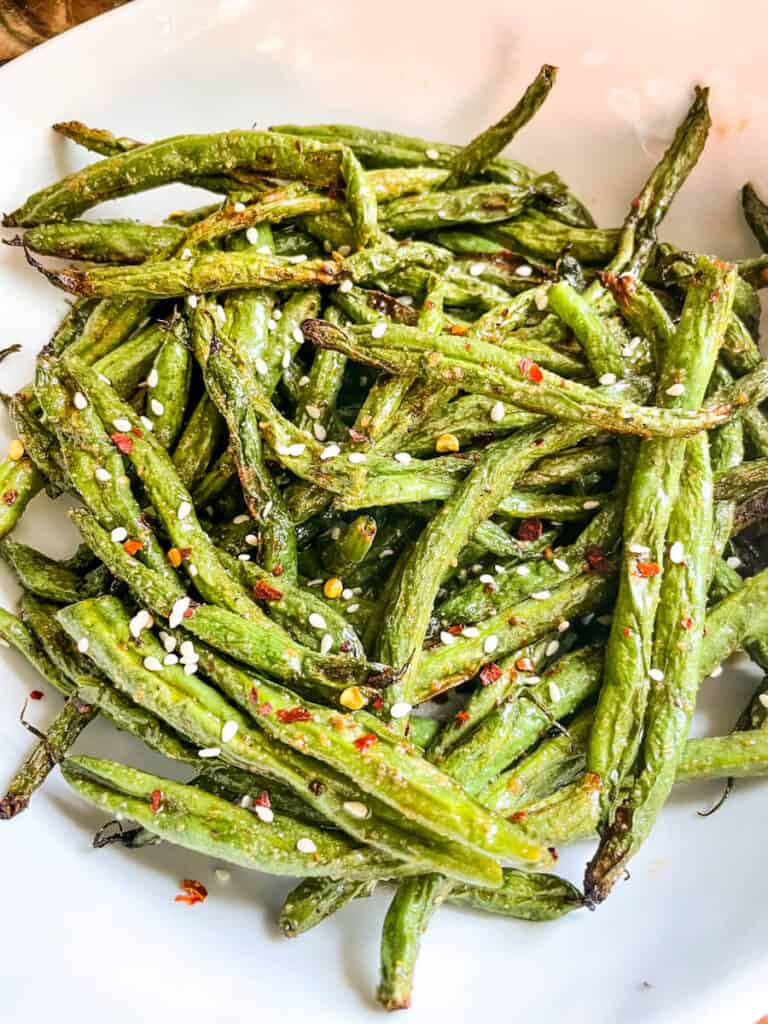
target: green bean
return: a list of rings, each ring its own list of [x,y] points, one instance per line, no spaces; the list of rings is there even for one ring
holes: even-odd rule
[[[15,526],[29,502],[43,488],[43,480],[32,460],[27,457],[15,460],[7,457],[0,463],[0,537],[7,535]]]
[[[550,287],[547,293],[549,307],[572,329],[585,351],[592,367],[600,367],[601,382],[605,383],[623,375],[624,363],[620,345],[616,335],[610,328],[607,320],[600,316],[589,302],[565,281],[562,280]]]
[[[27,231],[22,242],[27,248],[39,254],[74,260],[84,260],[101,263],[119,263],[124,264],[141,263],[149,259],[170,256],[184,240],[185,231],[174,226],[154,226],[125,221],[100,222],[71,221],[61,224],[42,224]]]
[[[489,240],[537,258],[555,262],[566,251],[582,264],[589,265],[604,265],[614,256],[620,234],[619,229],[599,229],[591,227],[576,227],[564,224],[536,210],[527,210],[509,223],[480,228],[480,232]]]
[[[377,520],[370,516],[363,515],[350,522],[341,537],[326,549],[324,553],[324,562],[329,571],[341,576],[365,559],[369,554],[377,532]]]
[[[506,220],[519,214],[537,195],[535,187],[530,185],[520,186],[516,185],[488,184],[426,194],[421,196],[407,197],[390,202],[381,211],[381,226],[397,235],[405,235],[455,224],[486,224]]]
[[[298,936],[314,927],[327,917],[336,912],[353,899],[362,898],[370,895],[375,887],[375,881],[348,881],[344,879],[314,878],[306,878],[288,895],[281,909],[279,924],[282,933],[289,938]]]
[[[149,323],[138,330],[129,338],[112,351],[93,363],[93,370],[109,380],[111,385],[121,397],[128,398],[147,375],[163,343],[166,333],[164,327],[158,323]]]
[[[68,479],[55,435],[35,412],[34,407],[39,406],[33,393],[29,394],[26,388],[11,398],[8,409],[17,438],[23,443],[25,455],[30,458],[45,481],[45,489],[49,497],[54,498],[65,491],[68,486]]]
[[[530,921],[541,921],[554,920],[573,910],[583,906],[583,899],[579,891],[568,882],[554,875],[546,875],[510,870],[505,872],[502,887],[496,891],[457,886],[453,888],[449,898],[476,909]]]
[[[147,379],[148,389],[145,413],[152,422],[156,438],[164,448],[169,449],[174,445],[182,429],[188,399],[192,368],[192,362],[186,323],[180,317],[170,324]]]
[[[39,673],[59,691],[68,695],[71,691],[71,687],[33,634],[21,620],[4,609],[0,607],[0,637],[4,642],[3,646],[10,645],[20,653],[37,669]]]
[[[93,596],[102,592],[105,585],[104,573],[100,567],[85,575],[80,573],[28,546],[6,538],[0,542],[0,555],[12,568],[24,589],[45,599],[59,603],[69,603],[87,596]]]
[[[741,195],[742,209],[749,228],[763,251],[768,250],[768,209],[759,196],[751,183],[747,183],[742,188]]]

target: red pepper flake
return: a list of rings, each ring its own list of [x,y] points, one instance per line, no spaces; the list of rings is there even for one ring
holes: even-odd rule
[[[644,562],[638,561],[636,564],[636,574],[646,578],[655,576],[659,574],[661,570],[659,565],[654,562]]]
[[[253,805],[269,808],[272,806],[269,792],[263,789],[253,801]]]
[[[522,521],[519,526],[517,535],[519,540],[524,541],[534,541],[540,538],[543,532],[543,524],[539,518],[530,518]]]
[[[181,883],[181,887],[185,893],[175,895],[174,902],[184,903],[190,906],[203,902],[207,897],[208,893],[206,887],[197,880],[185,879]]]
[[[523,672],[533,672],[535,669],[534,663],[530,657],[522,656],[515,661],[515,666],[518,671]]]
[[[682,620],[682,626],[685,630],[689,630],[693,628],[694,623],[692,618],[689,616]]]
[[[546,561],[552,561],[554,557],[554,553],[553,549],[549,546],[544,548],[542,553],[543,557]]]
[[[132,438],[125,434],[121,433],[114,433],[110,435],[111,439],[120,452],[127,455],[131,453],[133,449],[133,442]]]
[[[631,200],[631,204],[630,204],[633,209],[637,209],[639,207],[640,203],[640,198],[637,196]]]
[[[311,721],[313,716],[310,711],[302,707],[298,706],[290,709],[278,709],[277,716],[280,721],[287,724],[304,721]]]
[[[35,689],[29,693],[29,699],[37,701],[43,699],[44,695],[42,691]]]
[[[256,709],[258,714],[266,716],[272,713],[273,709],[272,704],[268,702],[264,702],[259,704]]]
[[[187,559],[191,556],[193,548],[189,547],[179,549],[179,553],[182,559]]]
[[[150,806],[153,814],[157,814],[159,810],[162,798],[162,793],[158,788],[152,791],[150,798]]]
[[[462,711],[457,712],[455,716],[457,722],[461,723],[465,722],[469,720],[470,716],[469,712],[465,710],[460,710]]]
[[[540,366],[528,357],[524,357],[518,361],[518,366],[523,376],[534,383],[540,383],[543,379],[543,372]]]
[[[278,601],[282,599],[283,593],[267,581],[262,579],[257,582],[252,589],[252,595],[255,600],[274,601]]]
[[[708,303],[714,303],[719,299],[721,295],[721,291],[719,288],[715,288],[708,296]]]
[[[555,863],[559,859],[559,855],[556,847],[552,846],[553,847],[548,847],[548,851],[550,854]]]
[[[353,742],[356,749],[362,753],[377,742],[377,736],[372,733],[367,733],[355,739]]]
[[[460,624],[453,624],[448,626],[446,631],[452,635],[460,635],[462,632],[464,627]]]
[[[254,685],[250,690],[248,697],[248,702],[253,704],[257,704],[259,700],[259,691]]]
[[[384,702],[383,698],[380,694],[376,694],[372,701],[372,707],[376,710],[380,710],[384,706]]]
[[[141,431],[139,427],[134,426],[131,428],[131,432],[138,438],[142,438],[143,436],[143,431]]]
[[[628,627],[624,627],[623,632],[624,638],[629,638],[632,634],[632,630]]]
[[[184,612],[182,616],[184,620],[191,618],[194,613],[194,608],[196,605],[194,607],[190,606]]]
[[[283,564],[276,564],[271,571],[273,576],[278,577],[282,576],[285,570]]]
[[[469,329],[468,326],[460,324],[454,324],[450,326],[448,333],[455,336],[465,336],[468,332]]]
[[[607,559],[601,547],[597,545],[591,545],[586,549],[585,554],[588,563],[591,569],[599,574],[608,576],[612,574],[613,570],[613,566],[609,559]]]
[[[14,489],[7,489],[3,494],[2,498],[3,502],[6,506],[11,507],[16,501],[18,497],[18,491]]]
[[[514,823],[520,822],[526,819],[528,813],[524,811],[519,811],[514,813],[510,816],[509,820]]]
[[[360,443],[366,441],[368,438],[366,434],[357,430],[353,428],[349,428],[348,431],[351,440],[356,443]]]
[[[487,686],[499,679],[502,675],[502,669],[495,663],[492,662],[487,664],[480,670],[479,677],[482,685]]]
[[[132,557],[139,551],[144,548],[143,542],[133,539],[128,539],[123,543],[123,547],[127,554]]]

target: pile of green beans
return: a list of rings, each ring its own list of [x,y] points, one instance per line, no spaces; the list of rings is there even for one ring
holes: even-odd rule
[[[549,921],[604,900],[650,832],[675,783],[768,775],[768,684],[762,681],[729,736],[688,738],[700,682],[742,649],[763,674],[768,671],[768,571],[753,553],[768,507],[768,367],[758,348],[759,287],[767,282],[768,255],[732,263],[658,242],[657,229],[703,150],[710,126],[707,89],[697,89],[691,107],[620,227],[601,229],[556,173],[540,173],[501,154],[545,102],[558,70],[546,64],[511,111],[462,147],[348,125],[291,125],[143,142],[70,121],[54,129],[102,158],[31,196],[3,219],[33,270],[75,297],[71,310],[37,358],[33,380],[6,402],[16,436],[0,466],[0,554],[22,587],[16,613],[0,608],[0,641],[30,662],[66,702],[0,798],[0,818],[18,816],[57,764],[72,791],[116,819],[135,822],[110,837],[128,848],[170,842],[244,868],[304,878],[285,901],[279,924],[288,937],[305,932],[384,881],[395,887],[382,932],[379,1001],[390,1010],[409,1006],[421,935],[443,900],[528,921]],[[97,715],[195,773],[186,785],[113,761],[69,753],[74,742]],[[85,218],[93,206],[172,182],[206,188],[218,199],[203,208],[172,212],[163,224]],[[70,516],[83,541],[72,557],[59,561],[10,536],[32,497],[76,497]],[[593,842],[581,889],[552,873],[557,846],[580,839]],[[745,218],[761,249],[768,245],[768,207],[748,184],[742,195]],[[189,881],[185,900],[203,900],[205,885]]]

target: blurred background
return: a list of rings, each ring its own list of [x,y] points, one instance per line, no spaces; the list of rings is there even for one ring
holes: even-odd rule
[[[126,0],[0,0],[0,60],[1,64],[71,27],[102,13],[120,6]]]

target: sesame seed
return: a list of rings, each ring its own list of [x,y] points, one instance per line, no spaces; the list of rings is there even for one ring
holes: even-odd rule
[[[95,478],[98,482],[105,483],[111,480],[111,475],[105,468],[101,467],[97,467],[94,473]]]
[[[322,424],[318,422],[313,422],[313,433],[316,439],[321,442],[325,440],[327,436],[327,430]]]
[[[277,308],[273,310],[273,318],[276,320],[280,320],[282,317],[282,310],[278,308]]]
[[[672,563],[679,564],[684,561],[685,555],[684,545],[679,541],[674,541],[670,547],[669,552],[669,558]]]
[[[628,549],[630,553],[635,554],[642,555],[646,555],[650,553],[650,548],[644,545],[637,543],[630,544]]]
[[[186,303],[188,307],[194,309],[197,307],[199,299],[197,295],[191,295],[186,297]]]
[[[154,415],[159,416],[163,414],[165,410],[165,407],[163,403],[154,397],[150,402],[150,407],[151,411]]]
[[[378,339],[383,337],[386,332],[387,328],[387,324],[384,322],[378,322],[372,327],[371,332],[371,338]]]
[[[738,569],[742,564],[742,560],[737,556],[729,556],[726,560],[726,564],[729,568],[734,569]]]
[[[81,410],[85,409],[88,404],[87,400],[83,394],[79,391],[74,394],[73,399],[73,403],[76,409]]]
[[[349,613],[353,613],[359,610],[359,604],[355,603],[354,604],[350,604],[347,606],[347,610]]]
[[[563,633],[567,631],[570,627],[570,621],[566,619],[562,619],[559,623],[557,627],[558,632]]]
[[[308,617],[308,624],[314,628],[325,630],[327,626],[325,618],[319,612],[312,612]]]
[[[363,819],[367,817],[370,813],[368,807],[363,803],[356,801],[345,801],[343,805],[344,810],[354,818]]]
[[[350,255],[351,251],[351,246],[345,244],[341,244],[337,250],[340,256],[346,257]]]
[[[240,553],[237,557],[239,561],[247,562],[251,560],[250,554],[246,553]]]
[[[535,591],[530,594],[531,598],[535,600],[548,600],[551,596],[551,591],[547,590],[542,590],[540,591]]]
[[[483,643],[483,652],[487,654],[491,654],[498,648],[499,642],[499,638],[494,634],[486,637]]]
[[[218,757],[221,753],[221,749],[218,747],[209,747],[209,748],[198,749],[198,756],[202,758],[214,758]]]
[[[269,499],[265,504],[261,514],[261,519],[267,519],[272,511],[273,505],[273,500]]]
[[[541,287],[536,290],[534,297],[534,304],[539,311],[542,311],[546,309],[548,305],[548,289],[545,287]]]
[[[360,464],[366,462],[366,455],[361,452],[351,452],[348,457],[348,461],[353,464]]]
[[[115,527],[111,532],[110,536],[112,541],[116,543],[121,543],[126,540],[128,535],[127,530],[123,527]]]
[[[545,653],[548,658],[556,654],[560,647],[560,641],[552,639],[545,649]]]
[[[298,386],[302,388],[309,384],[310,380],[309,376],[303,375],[298,379]]]
[[[192,506],[189,501],[183,500],[180,504],[177,511],[177,517],[179,520],[183,520],[187,518],[192,510]]]
[[[591,499],[583,502],[581,507],[585,510],[593,510],[599,508],[601,503],[597,500]]]
[[[233,518],[232,523],[235,525],[241,525],[248,522],[250,518],[247,514],[239,514]]]
[[[197,657],[193,642],[189,640],[185,640],[179,645],[179,650],[183,657],[188,658],[191,656]]]
[[[154,429],[154,425],[152,421],[142,414],[139,418],[142,425],[147,431],[152,432]]]
[[[146,383],[148,387],[152,389],[156,387],[159,381],[159,374],[157,369],[153,367],[148,375]]]
[[[182,251],[181,255],[181,259],[188,260],[193,258],[193,254],[192,250],[187,247],[185,247]]]
[[[615,384],[617,380],[617,375],[611,372],[606,372],[599,377],[599,384],[606,386]]]
[[[342,293],[348,293],[352,290],[353,286],[353,281],[349,278],[345,278],[339,283],[338,290]]]
[[[569,571],[569,567],[568,563],[564,560],[560,558],[554,558],[553,561],[553,565],[560,571],[566,573]]]
[[[525,576],[529,575],[531,571],[529,566],[525,563],[521,563],[515,567],[515,571],[518,575]]]
[[[768,708],[768,694],[765,693],[761,693],[758,698],[759,702],[763,707]]]
[[[87,653],[89,646],[89,642],[88,638],[84,636],[79,639],[77,643],[77,651],[83,654]]]
[[[185,663],[184,668],[185,674],[190,675],[195,675],[198,669],[198,664],[196,662]]]
[[[666,394],[673,397],[677,397],[683,395],[685,391],[685,385],[679,382],[671,385],[666,389]]]
[[[291,362],[291,353],[287,348],[283,354],[281,360],[281,364],[283,369],[289,369]]]
[[[251,226],[252,227],[247,228],[245,233],[246,239],[249,244],[254,245],[258,244],[259,240],[259,232],[255,227]]]
[[[143,666],[149,671],[162,671],[162,665],[159,659],[151,655],[143,658]]]
[[[581,621],[584,626],[588,625],[592,622],[595,617],[595,612],[588,612],[582,617]]]
[[[224,308],[220,304],[216,304],[216,316],[219,322],[223,325],[226,321],[226,314]]]
[[[411,704],[405,701],[399,701],[392,705],[390,711],[390,715],[392,718],[399,719],[405,717],[410,714],[412,708]]]
[[[97,375],[98,379],[103,383],[108,384],[106,385],[111,386],[111,380],[104,374],[99,372]]]
[[[664,672],[657,668],[651,668],[648,673],[650,678],[655,681],[662,681],[664,678]]]
[[[320,645],[320,653],[324,655],[329,653],[333,646],[333,637],[330,633],[325,633],[322,638]]]
[[[490,411],[490,418],[492,422],[498,423],[503,420],[505,413],[505,404],[501,401],[496,401]]]
[[[548,684],[549,697],[552,702],[556,702],[560,700],[562,695],[559,687],[554,681],[550,681]]]
[[[518,276],[528,277],[532,275],[533,271],[532,267],[526,264],[522,264],[517,268],[516,272]]]
[[[305,409],[306,413],[311,419],[316,420],[320,418],[322,411],[317,405],[313,404],[306,404]]]
[[[172,666],[178,664],[179,660],[178,656],[173,653],[169,653],[164,656],[163,663],[164,666]]]
[[[246,208],[245,204],[239,201],[233,204],[233,208],[234,212],[244,212]]]
[[[295,327],[292,332],[292,336],[294,340],[298,345],[302,345],[305,339],[303,333],[299,327]]]
[[[170,653],[174,651],[176,647],[176,638],[169,634],[162,632],[160,636],[162,642],[165,650]]]
[[[468,271],[470,275],[474,277],[478,277],[482,274],[485,269],[485,265],[479,262],[475,262],[469,266]]]
[[[308,257],[306,254],[298,254],[288,257],[288,262],[292,264],[298,264],[307,261]]]
[[[711,671],[710,676],[712,678],[716,678],[722,674],[723,668],[721,664]]]
[[[232,720],[228,720],[223,723],[221,733],[221,739],[222,743],[226,743],[233,739],[237,732],[239,727],[237,722]]]
[[[498,564],[494,564],[494,571],[498,574],[504,575],[507,570],[503,565]]]
[[[131,424],[130,420],[124,417],[119,417],[113,420],[113,425],[115,429],[122,432],[126,432],[131,430]]]
[[[445,645],[450,645],[455,642],[455,638],[453,634],[447,631],[441,631],[439,635],[440,641]]]
[[[256,370],[260,375],[264,376],[268,374],[268,367],[266,361],[261,357],[257,357],[254,361],[254,365]]]
[[[133,638],[138,638],[143,630],[153,627],[153,618],[147,610],[142,609],[131,618],[129,625],[129,630]]]
[[[480,631],[477,627],[473,626],[466,626],[462,631],[462,636],[469,638],[476,638],[480,636]]]
[[[341,529],[339,526],[335,526],[329,531],[329,535],[331,539],[335,541],[339,539],[341,535]]]
[[[320,458],[323,461],[327,461],[337,456],[341,453],[340,447],[336,444],[331,444],[321,451]]]
[[[258,537],[254,534],[250,533],[245,536],[244,540],[246,544],[250,546],[254,546],[258,545],[259,541]]]
[[[482,573],[479,577],[479,581],[485,584],[495,584],[495,579],[491,574],[487,573]]]
[[[289,446],[288,455],[292,457],[297,457],[304,453],[306,446],[304,443],[294,443]]]
[[[172,629],[179,626],[183,620],[185,612],[189,609],[191,599],[187,596],[183,596],[176,600],[173,605],[169,619],[169,623]]]
[[[257,253],[263,255],[268,255],[266,256],[272,255],[272,251],[269,245],[264,244],[257,247]]]
[[[257,804],[252,809],[256,816],[264,823],[272,823],[274,819],[274,812],[271,808]]]
[[[433,148],[429,148],[425,150],[425,156],[431,160],[435,160],[439,159],[439,151]]]
[[[311,839],[307,837],[301,837],[296,844],[296,848],[300,853],[312,854],[316,852],[317,848],[315,842]]]
[[[275,331],[277,326],[276,320],[272,316],[267,321],[267,327],[269,331]]]
[[[215,870],[215,875],[218,881],[224,884],[228,883],[231,879],[231,875],[229,871],[225,869],[219,868]]]
[[[378,558],[386,558],[390,557],[395,554],[394,549],[390,548],[383,548],[379,553]]]

